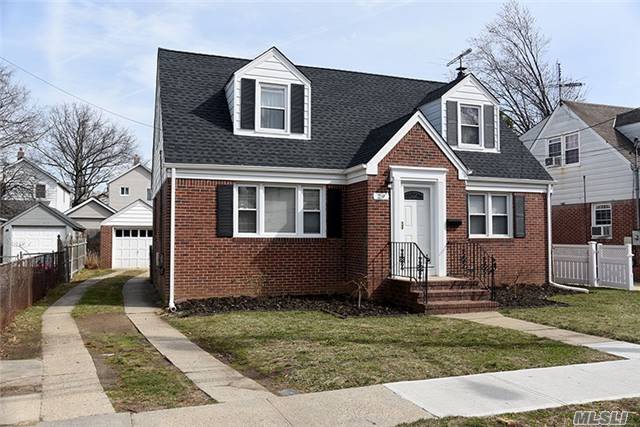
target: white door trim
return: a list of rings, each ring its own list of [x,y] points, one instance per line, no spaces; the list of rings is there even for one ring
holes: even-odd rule
[[[430,258],[433,266],[433,274],[437,276],[446,276],[446,198],[446,168],[431,168],[396,166],[391,165],[390,169],[391,179],[391,241],[397,241],[403,236],[400,226],[404,197],[404,186],[425,186],[430,188],[431,232],[431,253],[427,254]]]

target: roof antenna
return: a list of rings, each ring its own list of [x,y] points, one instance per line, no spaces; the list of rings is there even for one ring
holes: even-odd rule
[[[465,76],[465,71],[467,68],[463,66],[463,62],[462,61],[464,57],[472,52],[472,48],[468,48],[460,54],[454,58],[446,64],[447,67],[453,64],[457,61],[459,61],[459,65],[456,69],[458,72],[457,78],[460,78]]]
[[[560,62],[557,62],[557,82],[554,86],[558,88],[558,105],[562,105],[562,88],[565,87],[569,88],[570,87],[580,87],[585,84],[581,82],[567,82],[565,83],[562,81],[561,66]]]

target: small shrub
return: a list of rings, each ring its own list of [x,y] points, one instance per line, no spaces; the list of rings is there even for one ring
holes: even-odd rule
[[[85,262],[85,268],[88,269],[98,269],[100,265],[100,258],[99,254],[95,251],[88,251],[86,255]]]

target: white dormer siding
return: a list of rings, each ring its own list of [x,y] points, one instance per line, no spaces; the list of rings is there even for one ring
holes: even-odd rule
[[[309,139],[311,134],[310,118],[311,112],[311,85],[309,80],[280,52],[275,48],[271,48],[242,68],[234,73],[225,87],[225,93],[233,125],[234,134],[255,136],[300,139]],[[284,89],[284,129],[269,129],[261,124],[261,94],[262,88]],[[252,130],[241,127],[241,117],[242,111],[241,100],[241,85],[242,79],[249,79],[255,81],[254,116],[255,122]],[[303,108],[303,124],[302,133],[295,133],[292,128],[292,107],[291,103],[292,85],[304,85]]]
[[[432,125],[455,150],[466,150],[496,152],[500,150],[500,110],[498,101],[473,75],[469,74],[457,84],[439,98],[423,105],[420,109]],[[461,106],[479,107],[479,122],[480,142],[479,146],[461,144]],[[447,101],[454,101],[457,105],[457,140],[452,143],[447,132]],[[493,134],[494,148],[485,148],[485,129],[484,125],[485,105],[494,107],[493,122]]]

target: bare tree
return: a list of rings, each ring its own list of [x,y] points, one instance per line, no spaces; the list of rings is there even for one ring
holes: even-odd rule
[[[12,72],[7,68],[0,65],[0,156],[6,157],[9,148],[29,145],[36,141],[42,134],[42,130],[40,114],[35,108],[30,105],[29,98],[29,92],[22,86],[14,82],[12,76]]]
[[[495,20],[487,25],[480,35],[469,40],[474,50],[469,63],[472,70],[490,89],[499,100],[501,104],[502,111],[510,117],[514,129],[520,133],[524,133],[552,112],[558,104],[557,75],[554,67],[545,57],[550,40],[543,35],[530,11],[515,0],[511,0],[502,6]],[[563,90],[563,100],[573,100],[582,98],[583,92],[579,87],[568,87]],[[566,84],[572,79],[563,79]]]
[[[41,163],[56,171],[63,181],[69,184],[73,190],[72,207],[89,198],[97,187],[107,182],[114,171],[128,165],[135,150],[135,139],[129,131],[105,120],[103,116],[87,105],[71,103],[52,107],[48,117],[48,131],[45,137],[36,145]]]

